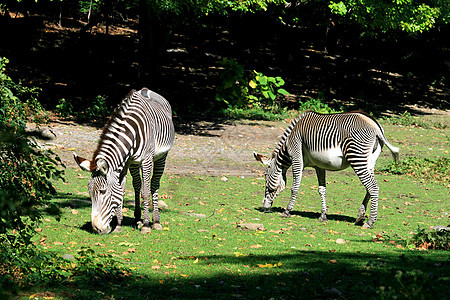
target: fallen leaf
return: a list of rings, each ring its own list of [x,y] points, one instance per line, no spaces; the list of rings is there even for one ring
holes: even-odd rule
[[[153,265],[155,266],[151,266],[152,271],[153,270],[162,268],[158,265]]]
[[[338,263],[337,262],[337,260],[332,259],[328,261],[331,263],[334,264]]]
[[[64,245],[64,243],[56,241],[52,244],[57,245]]]
[[[250,248],[255,248],[253,249],[257,248],[255,249],[260,248],[263,246],[258,244],[256,245],[251,245]]]

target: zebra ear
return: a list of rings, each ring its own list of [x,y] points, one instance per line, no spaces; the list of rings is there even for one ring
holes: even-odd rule
[[[80,157],[75,153],[73,153],[74,159],[76,162],[80,167],[83,171],[87,171],[90,172],[91,170],[91,161],[87,159]]]
[[[269,165],[271,160],[273,159],[266,156],[259,154],[255,152],[253,152],[253,154],[256,160],[259,161],[265,165]]]
[[[107,173],[109,168],[107,162],[103,159],[101,158],[96,161],[97,169],[102,175],[106,176]]]

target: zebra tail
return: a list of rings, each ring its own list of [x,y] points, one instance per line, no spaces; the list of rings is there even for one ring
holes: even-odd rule
[[[399,148],[394,146],[389,143],[384,135],[382,135],[382,138],[383,142],[391,152],[393,156],[395,164],[399,162],[399,153],[400,149]]]

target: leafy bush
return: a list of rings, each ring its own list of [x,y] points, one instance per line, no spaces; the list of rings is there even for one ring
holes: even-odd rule
[[[99,95],[94,98],[91,106],[85,110],[74,113],[77,120],[83,122],[98,122],[103,123],[108,116],[110,115],[111,109],[107,106],[106,101],[106,97]]]
[[[386,167],[380,168],[380,172],[386,172],[394,174],[405,174],[412,177],[424,179],[428,181],[432,181],[444,184],[448,184],[450,180],[450,159],[445,157],[432,159],[426,158],[407,157],[397,163],[393,162]]]
[[[37,89],[25,87],[19,84],[15,84],[13,80],[5,74],[5,66],[8,60],[3,57],[0,61],[0,93],[1,97],[0,106],[0,234],[5,234],[8,229],[23,229],[37,223],[41,216],[40,207],[47,204],[51,196],[55,191],[49,179],[62,179],[63,172],[57,168],[63,166],[58,156],[48,150],[40,150],[34,140],[35,137],[43,137],[39,132],[26,132],[26,125],[27,117],[40,114],[40,110],[35,110],[41,106],[37,101]],[[17,95],[25,97],[23,102]]]
[[[53,252],[44,251],[37,246],[23,239],[23,233],[19,231],[6,237],[5,235],[0,235],[0,290],[7,290],[10,294],[15,294],[25,287],[30,287],[36,285],[56,286],[61,285],[66,286],[72,284],[77,287],[88,284],[90,286],[103,286],[106,284],[118,284],[130,276],[129,270],[119,265],[118,261],[114,260],[111,255],[99,255],[89,248],[83,247],[78,251],[78,255],[69,260],[62,257]]]
[[[301,103],[300,104],[299,111],[303,111],[310,110],[320,113],[328,114],[342,112],[344,108],[340,107],[339,110],[336,110],[331,107],[326,103],[323,102],[319,99],[311,99],[305,102]]]
[[[229,107],[244,107],[247,105],[248,89],[247,81],[244,72],[243,66],[239,64],[236,60],[224,58],[219,64],[224,67],[223,72],[219,76],[220,82],[216,88],[216,95],[215,99],[220,103],[224,103]]]
[[[70,117],[73,113],[73,106],[71,102],[66,100],[63,98],[61,99],[60,99],[57,105],[55,110],[57,114],[61,117],[65,118]]]
[[[446,250],[450,250],[450,232],[445,230],[441,231],[428,231],[419,227],[418,228],[417,233],[413,236],[410,243],[413,247],[417,247],[421,249],[431,249]]]
[[[236,60],[224,58],[220,63],[224,68],[222,72],[219,76],[220,81],[216,88],[216,101],[220,104],[225,104],[226,108],[221,112],[228,117],[235,118],[276,119],[282,119],[286,114],[286,109],[281,107],[281,100],[284,96],[289,94],[282,86],[286,83],[280,76],[274,77],[266,76],[260,72],[254,71],[247,75],[243,67]]]
[[[18,127],[25,128],[27,119],[39,123],[47,119],[47,114],[37,99],[40,89],[36,87],[29,87],[23,86],[20,82],[17,84],[5,73],[7,64],[9,63],[9,59],[0,57],[0,124],[1,124],[16,128]]]
[[[257,106],[272,110],[280,108],[280,104],[275,101],[284,95],[289,95],[289,93],[281,87],[286,83],[280,76],[274,77],[269,77],[259,72],[254,71],[254,77],[250,80],[248,85],[255,90],[256,94],[246,96],[247,97],[249,104],[256,104]]]

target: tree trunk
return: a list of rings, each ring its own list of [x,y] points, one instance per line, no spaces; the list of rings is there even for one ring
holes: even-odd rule
[[[147,85],[148,87],[157,85],[160,78],[162,61],[164,57],[164,51],[166,48],[169,38],[171,32],[165,22],[163,13],[157,10],[154,0],[139,0],[141,14],[139,17],[139,41],[140,47],[139,51],[140,63],[140,72],[139,77],[142,85]]]

